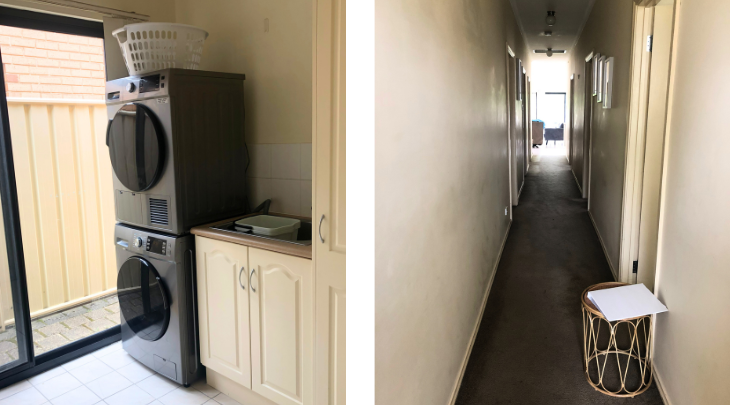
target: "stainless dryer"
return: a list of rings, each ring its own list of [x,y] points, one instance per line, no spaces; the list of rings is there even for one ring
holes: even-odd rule
[[[118,222],[178,235],[185,234],[192,226],[245,214],[247,209],[245,169],[248,162],[244,138],[243,75],[178,69],[165,69],[139,77],[133,76],[106,82],[106,100],[109,119],[106,140],[113,169],[116,218]]]
[[[117,224],[115,228],[116,255],[118,268],[117,287],[121,316],[121,331],[123,348],[133,357],[149,368],[179,383],[187,386],[203,375],[203,368],[199,358],[194,290],[194,235],[176,237]]]

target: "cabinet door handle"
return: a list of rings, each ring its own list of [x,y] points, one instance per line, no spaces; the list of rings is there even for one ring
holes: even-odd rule
[[[325,218],[325,215],[323,214],[320,219],[319,224],[318,231],[319,229],[319,236],[321,243],[324,243],[325,241],[323,237],[322,238],[321,229],[322,223]]]
[[[255,273],[255,269],[256,268],[252,269],[249,278],[249,284],[252,291],[253,292],[255,293],[256,291],[257,290],[253,287],[252,278]]]
[[[242,284],[241,277],[242,274],[245,269],[243,266],[242,266],[239,272],[239,276],[238,277],[239,283],[241,287],[241,288],[245,290],[245,286]]]

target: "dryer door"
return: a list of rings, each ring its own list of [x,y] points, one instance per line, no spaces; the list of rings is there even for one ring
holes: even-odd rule
[[[107,144],[113,169],[117,177],[125,187],[132,191],[143,191],[152,187],[159,179],[163,171],[164,155],[164,139],[161,127],[150,109],[141,104],[131,103],[123,106],[109,123],[107,131]]]
[[[160,276],[151,263],[140,257],[130,257],[122,266],[118,274],[118,294],[120,309],[127,324],[137,336],[145,340],[152,341],[160,339],[164,334],[168,326],[170,317],[169,299]]]

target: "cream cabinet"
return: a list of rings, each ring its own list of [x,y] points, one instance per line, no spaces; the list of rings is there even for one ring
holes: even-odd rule
[[[344,405],[346,380],[346,265],[346,114],[346,0],[315,0],[314,82],[313,157],[313,219],[315,226],[313,240],[313,259],[315,274],[315,401],[317,405]]]
[[[313,354],[314,310],[312,303],[313,295],[313,277],[310,260],[294,257],[257,249],[249,248],[249,262],[252,272],[250,292],[251,301],[251,339],[253,391],[281,405],[313,404]]]
[[[248,274],[248,247],[236,244],[196,236],[196,261],[198,301],[200,354],[202,364],[214,370],[237,383],[251,389],[251,365],[249,303]]]
[[[313,260],[315,271],[315,358],[314,362],[315,384],[315,402],[319,405],[345,405],[345,327],[346,321],[345,296],[346,196],[346,165],[345,106],[346,102],[345,37],[345,0],[315,0],[314,83],[314,121],[312,177],[314,190],[312,198],[313,218],[315,226],[313,242]]]
[[[207,368],[279,405],[314,405],[313,378],[314,344],[314,278],[311,260],[249,247],[219,240],[196,236],[198,312],[201,362]]]

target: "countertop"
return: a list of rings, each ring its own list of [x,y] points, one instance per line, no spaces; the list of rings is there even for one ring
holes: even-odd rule
[[[191,228],[191,233],[195,235],[208,238],[242,245],[308,259],[312,259],[312,245],[306,246],[300,245],[269,239],[262,238],[245,234],[234,233],[212,228],[214,226],[234,221],[249,216],[259,215],[259,213],[239,216],[208,224],[198,226]],[[307,218],[284,214],[275,213],[271,212],[270,215],[301,219],[311,221],[311,219]]]

